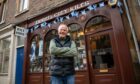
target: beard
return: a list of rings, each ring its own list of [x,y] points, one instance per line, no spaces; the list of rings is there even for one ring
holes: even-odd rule
[[[59,38],[63,40],[64,39],[66,38],[66,35],[61,34],[60,33]]]

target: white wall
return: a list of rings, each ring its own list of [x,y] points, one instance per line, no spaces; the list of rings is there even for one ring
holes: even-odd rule
[[[1,31],[0,29],[0,39],[4,38],[8,36],[12,37],[11,38],[10,50],[9,63],[8,74],[4,75],[5,74],[0,74],[0,84],[15,84],[15,73],[16,63],[16,59],[15,50],[16,52],[15,44],[16,42],[14,32],[14,28],[12,28],[12,25],[10,25],[8,26],[4,28],[3,27]]]
[[[8,84],[9,80],[8,82],[8,76],[0,76],[0,84]]]

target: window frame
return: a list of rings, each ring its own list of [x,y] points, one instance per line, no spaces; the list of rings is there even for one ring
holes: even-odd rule
[[[6,1],[4,1],[0,3],[0,24],[4,23],[5,21],[6,8]]]
[[[16,6],[17,4],[16,9],[16,15],[14,16],[17,16],[29,10],[29,0],[24,1],[26,0],[16,0]],[[24,8],[25,4],[26,1],[27,5],[25,6],[28,6]]]
[[[24,46],[25,38],[24,37],[16,36],[16,43],[17,41],[16,46],[17,48],[22,47]],[[23,41],[22,43],[18,43],[22,41]]]
[[[14,70],[15,66],[14,67],[16,57],[15,54],[15,46],[14,41],[15,35],[14,34],[14,30],[9,30],[9,28],[12,28],[12,25],[8,25],[8,26],[1,30],[0,31],[0,32],[4,32],[1,34],[0,35],[0,40],[5,38],[10,37],[11,41],[9,47],[10,45],[10,51],[9,60],[8,73],[0,73],[0,76],[6,76],[10,75],[12,70]]]
[[[28,9],[28,6],[29,0],[20,0],[20,1],[19,5],[20,3],[19,11],[23,11]],[[25,2],[26,2],[26,3],[25,4]],[[28,5],[25,5],[26,4]]]
[[[8,62],[9,60],[8,65],[7,72],[3,72],[4,64],[5,66],[4,61],[5,55],[3,53],[2,56],[3,54],[2,59],[2,66],[0,67],[2,67],[0,71],[0,75],[8,75],[9,66],[10,58],[10,54],[11,42],[13,41],[10,41],[9,50],[9,56],[8,56],[9,58]],[[0,44],[2,44],[2,40],[9,38],[11,39],[11,35],[7,36],[3,38],[0,38]],[[2,54],[4,51],[6,50],[2,50]],[[1,49],[2,47],[3,46],[0,47]]]

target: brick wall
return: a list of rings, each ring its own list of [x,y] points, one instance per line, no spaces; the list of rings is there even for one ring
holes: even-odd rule
[[[28,0],[30,1],[29,4],[29,10],[27,12],[20,14],[15,17],[15,23],[16,23],[23,21],[28,19],[26,18],[32,18],[37,16],[41,14],[51,10],[62,5],[64,5],[72,1],[75,1],[73,0]]]
[[[29,10],[22,13],[17,12],[17,4],[16,2],[18,1],[14,0],[7,0],[6,4],[6,8],[5,21],[3,24],[0,24],[0,29],[4,27],[9,24],[13,24],[14,22],[14,24],[19,23],[21,23],[29,18],[32,18],[37,16],[41,14],[51,10],[58,7],[66,4],[72,1],[75,1],[73,0],[29,0]]]

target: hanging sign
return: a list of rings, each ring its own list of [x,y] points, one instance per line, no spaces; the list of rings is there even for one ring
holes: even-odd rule
[[[16,26],[15,35],[23,37],[26,37],[27,35],[28,29],[23,28],[18,26]]]

